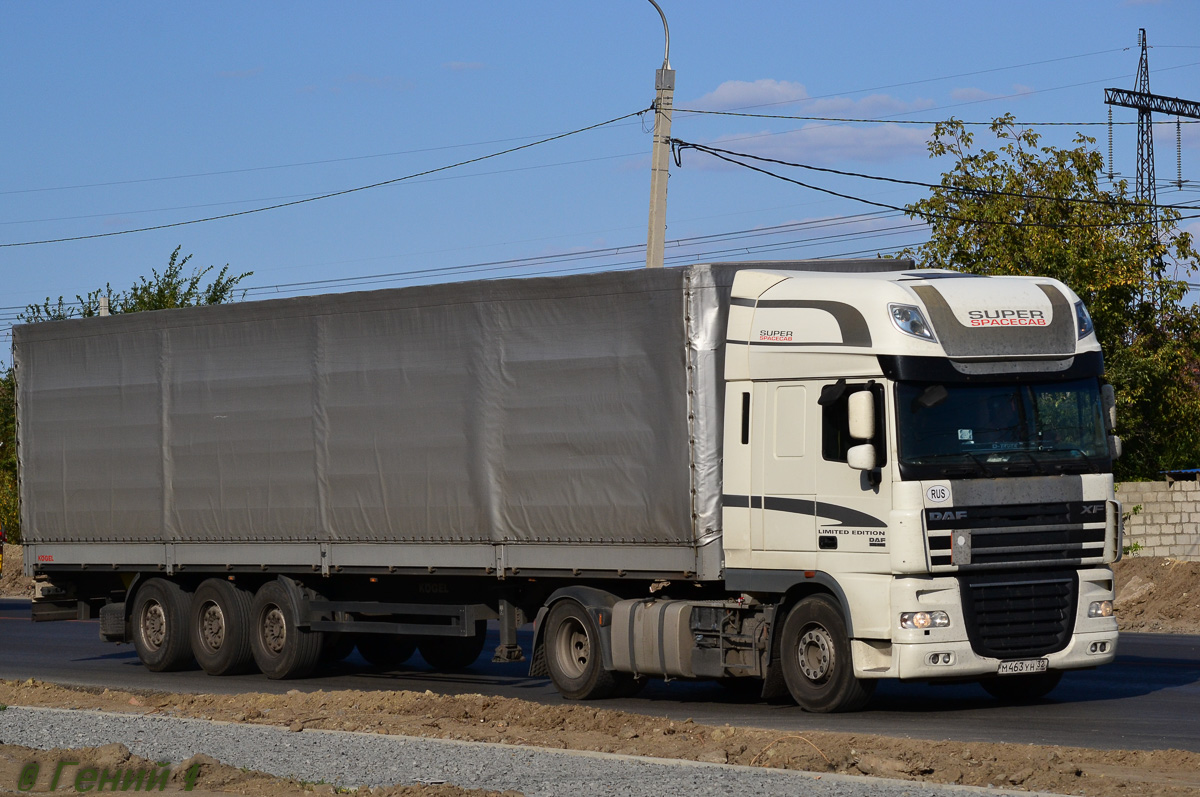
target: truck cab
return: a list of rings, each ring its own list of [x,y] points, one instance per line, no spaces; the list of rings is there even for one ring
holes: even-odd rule
[[[1103,384],[1103,359],[1089,316],[1078,296],[1057,280],[1028,277],[983,277],[951,271],[914,269],[893,272],[818,274],[765,270],[741,270],[733,282],[727,337],[723,493],[724,560],[726,585],[763,601],[825,593],[841,611],[844,630],[815,619],[781,635],[776,660],[794,671],[788,688],[810,688],[812,708],[832,711],[866,699],[874,680],[892,678],[930,680],[975,677],[1000,697],[1035,697],[1051,690],[1065,670],[1109,663],[1116,652],[1112,563],[1121,557],[1121,510],[1113,494],[1112,459],[1117,454],[1111,389]],[[854,672],[834,672],[848,652]]]

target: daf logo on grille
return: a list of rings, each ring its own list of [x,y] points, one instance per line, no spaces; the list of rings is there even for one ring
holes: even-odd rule
[[[950,510],[941,512],[932,510],[928,513],[931,520],[961,520],[966,518],[969,513],[965,510]]]

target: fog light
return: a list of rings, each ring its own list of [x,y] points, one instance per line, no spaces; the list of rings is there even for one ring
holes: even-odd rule
[[[943,628],[951,626],[948,614],[943,611],[921,612],[907,612],[900,614],[900,628],[911,629]]]
[[[1111,617],[1113,614],[1113,602],[1109,600],[1091,602],[1088,609],[1088,617],[1091,618]]]
[[[1093,642],[1090,644],[1087,652],[1092,655],[1109,653],[1110,643],[1106,641],[1101,642]]]
[[[933,666],[940,665],[950,665],[953,661],[953,655],[948,652],[940,652],[927,655],[927,660],[928,664]]]

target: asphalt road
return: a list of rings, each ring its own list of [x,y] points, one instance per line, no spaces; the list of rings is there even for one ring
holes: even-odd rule
[[[1116,663],[1096,670],[1069,673],[1047,699],[1030,706],[1001,706],[975,684],[937,686],[884,681],[865,712],[839,715],[811,715],[791,706],[752,702],[715,684],[654,681],[635,698],[605,701],[597,706],[708,723],[726,723],[787,731],[824,730],[923,738],[1067,745],[1099,748],[1200,750],[1200,635],[1122,634]],[[183,692],[236,693],[254,691],[281,693],[291,689],[430,690],[444,694],[477,693],[515,697],[550,704],[565,703],[545,678],[528,678],[525,664],[491,664],[486,654],[470,671],[453,675],[431,674],[417,655],[404,669],[389,673],[371,672],[357,655],[304,681],[271,681],[261,674],[215,678],[198,671],[154,674],[143,669],[131,646],[100,642],[97,621],[31,623],[28,601],[0,599],[0,679],[33,678],[70,685]],[[491,651],[499,641],[493,630],[484,651]],[[528,652],[530,636],[527,630],[521,640]]]

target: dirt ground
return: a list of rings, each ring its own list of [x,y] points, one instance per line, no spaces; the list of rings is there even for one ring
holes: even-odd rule
[[[291,691],[286,694],[194,695],[73,689],[32,681],[0,681],[0,704],[136,712],[283,726],[297,733],[310,728],[509,743],[822,772],[865,774],[918,781],[965,784],[1106,797],[1180,797],[1200,793],[1200,754],[1181,751],[1101,751],[1067,747],[945,741],[921,741],[861,734],[814,732],[795,734],[728,726],[712,726],[603,709],[593,704],[546,706],[521,700],[477,695],[441,696],[431,692]],[[398,794],[460,794],[456,792],[394,792]],[[276,792],[245,791],[251,795]]]
[[[4,544],[2,570],[0,574],[0,597],[31,597],[33,592],[33,580],[22,575],[22,545]]]
[[[96,748],[64,749],[44,751],[13,745],[0,745],[0,794],[49,793],[59,761],[79,762],[77,766],[63,767],[54,792],[92,791],[105,770],[110,774],[120,772],[119,779],[124,780],[124,773],[140,771],[160,773],[163,765],[132,755],[123,744],[111,744]],[[163,792],[186,791],[195,797],[213,797],[232,794],[256,797],[307,797],[338,793],[332,785],[307,783],[232,767],[205,755],[197,755],[183,762],[170,764],[171,778]],[[414,784],[380,788],[360,788],[354,792],[363,797],[520,797],[520,793],[464,789],[455,786]],[[188,784],[188,773],[196,764],[195,777]],[[107,789],[114,791],[120,788],[106,783]],[[90,768],[97,770],[95,776],[85,773]],[[80,775],[84,778],[77,786],[75,778]]]
[[[1114,566],[1117,590],[1115,609],[1121,631],[1200,634],[1200,562],[1183,561],[1158,557],[1127,557]]]

